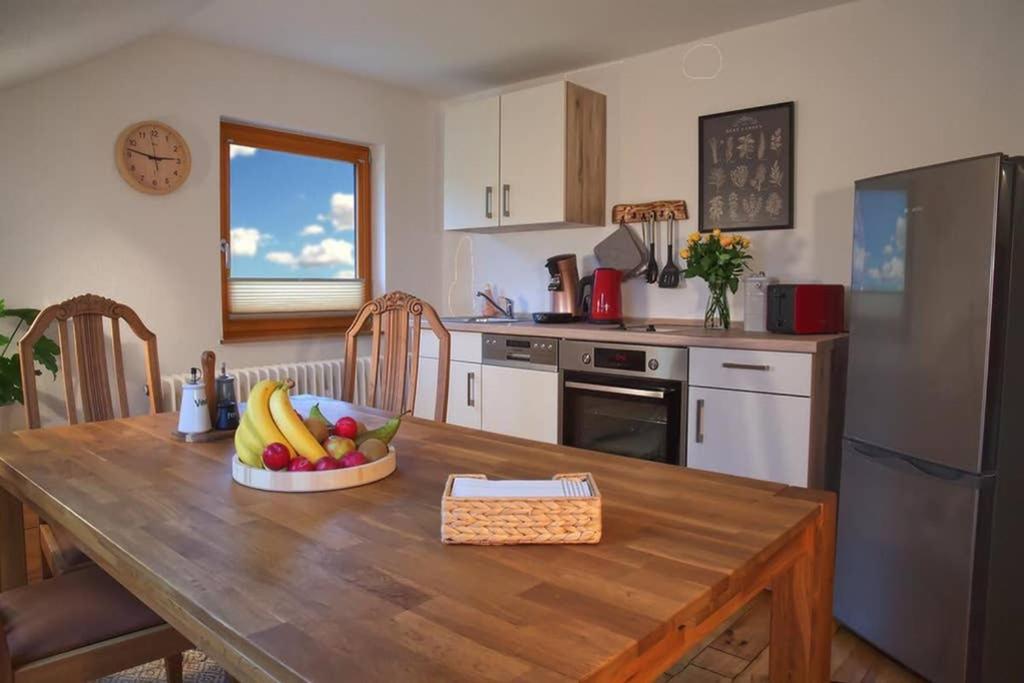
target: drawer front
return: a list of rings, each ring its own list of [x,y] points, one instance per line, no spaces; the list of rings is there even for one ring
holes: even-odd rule
[[[472,363],[481,363],[482,334],[472,332],[451,332],[451,360]],[[420,356],[427,358],[439,358],[439,339],[428,329],[421,330]]]
[[[812,354],[723,349],[719,348],[690,348],[690,385],[802,396],[811,396]]]

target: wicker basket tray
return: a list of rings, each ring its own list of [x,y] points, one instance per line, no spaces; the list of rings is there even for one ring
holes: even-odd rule
[[[557,474],[554,479],[579,479],[587,482],[593,495],[589,497],[478,498],[474,497],[452,497],[452,488],[456,477],[487,478],[479,474],[449,475],[442,500],[442,518],[441,537],[444,544],[495,545],[524,544],[569,544],[598,543],[601,537],[602,527],[601,496],[591,473]]]

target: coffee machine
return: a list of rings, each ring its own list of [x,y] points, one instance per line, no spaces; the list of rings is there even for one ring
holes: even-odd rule
[[[550,312],[534,313],[534,322],[545,323],[561,323],[579,320],[581,316],[580,278],[578,273],[577,258],[575,254],[570,253],[556,255],[548,258],[545,265],[549,274],[549,280],[547,288],[550,294]]]

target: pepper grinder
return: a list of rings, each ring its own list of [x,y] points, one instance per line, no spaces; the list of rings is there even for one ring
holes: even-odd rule
[[[216,388],[217,406],[215,428],[219,430],[232,430],[237,428],[239,424],[239,417],[235,386],[235,378],[226,373],[226,364],[222,363],[221,373],[216,379]]]

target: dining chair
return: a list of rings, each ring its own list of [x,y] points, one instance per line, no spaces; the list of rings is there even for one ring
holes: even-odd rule
[[[95,564],[62,575],[0,593],[0,619],[3,636],[0,640],[0,683],[55,683],[59,681],[86,681],[109,675],[163,657],[165,663],[168,683],[182,683],[182,652],[193,647],[190,643]]]
[[[66,680],[59,675],[34,672],[65,671],[91,671],[117,665],[108,674],[164,656],[169,680],[181,680],[182,652],[192,645],[118,585],[75,545],[73,537],[61,527],[39,520],[39,538],[48,578],[39,583],[0,594],[0,614],[7,637],[7,652],[15,680]],[[156,338],[130,307],[97,295],[83,294],[41,310],[19,343],[23,399],[29,429],[41,427],[33,345],[56,322],[67,419],[69,424],[79,423],[75,383],[77,373],[83,418],[89,422],[129,416],[120,327],[121,319],[144,344],[150,414],[159,413],[162,401]],[[120,414],[114,413],[103,319],[110,319],[111,352]],[[62,616],[62,603],[69,611]]]
[[[97,295],[87,294],[71,298],[42,310],[19,342],[21,374],[27,424],[30,429],[40,428],[40,417],[34,354],[34,345],[52,324],[56,323],[67,420],[70,425],[80,422],[76,405],[74,370],[77,369],[82,411],[85,421],[89,422],[129,416],[129,411],[121,341],[120,320],[124,320],[135,335],[144,342],[150,414],[161,411],[161,389],[156,337],[130,307]],[[59,527],[41,522],[39,526],[40,543],[46,568],[53,575],[58,575],[91,561],[74,544],[69,534]],[[119,415],[115,415],[111,394],[108,360],[104,329],[104,318],[110,320],[111,349],[118,400]],[[75,369],[72,359],[72,336],[68,321],[73,331]]]
[[[433,307],[424,301],[404,292],[394,291],[366,303],[360,308],[346,334],[344,378],[342,389],[343,400],[352,402],[355,392],[357,338],[369,319],[371,324],[370,353],[370,369],[365,402],[367,406],[379,408],[394,413],[412,411],[415,405],[419,366],[420,338],[424,320],[439,342],[438,364],[434,411],[435,420],[442,422],[446,421],[451,338]]]

